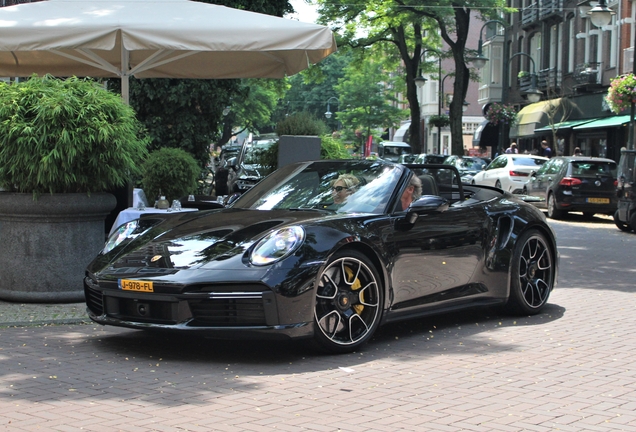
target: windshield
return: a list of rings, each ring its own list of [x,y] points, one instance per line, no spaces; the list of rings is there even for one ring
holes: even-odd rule
[[[486,162],[484,160],[477,158],[462,158],[458,159],[456,165],[458,169],[474,171],[480,171],[486,166]]]
[[[616,164],[612,162],[596,161],[574,161],[570,163],[572,167],[571,171],[571,176],[584,177],[609,176],[615,178],[616,176]]]
[[[251,165],[260,164],[262,160],[264,153],[270,148],[272,144],[265,144],[253,145],[248,148],[245,155],[243,162],[245,164]]]
[[[285,209],[318,209],[332,211],[338,213],[369,213],[380,214],[384,213],[404,168],[400,165],[385,164],[380,161],[373,163],[366,163],[355,161],[341,162],[315,162],[289,165],[272,174],[236,201],[233,207],[264,210]]]
[[[532,157],[517,156],[519,157],[514,157],[512,158],[513,162],[514,165],[525,166],[534,166],[534,167],[543,165],[547,160],[548,159],[530,158]]]

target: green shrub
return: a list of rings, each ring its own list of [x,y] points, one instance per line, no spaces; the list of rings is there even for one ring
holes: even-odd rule
[[[285,135],[319,136],[326,132],[327,128],[325,124],[311,115],[310,113],[303,111],[290,115],[278,123],[276,127],[276,132],[279,137]]]
[[[322,135],[321,138],[321,159],[347,159],[351,157],[351,156],[342,140],[333,137],[329,135]]]
[[[49,76],[40,78],[35,76],[26,81],[15,83],[0,82],[0,186],[6,190],[37,195],[44,193],[84,193],[108,191],[126,184],[132,176],[140,174],[139,168],[147,154],[148,138],[143,135],[140,123],[136,120],[134,111],[124,103],[119,95],[109,92],[92,80],[73,78],[62,80]]]
[[[144,191],[150,201],[160,195],[164,195],[169,202],[195,192],[197,187],[197,180],[199,177],[201,169],[193,156],[184,150],[176,148],[161,148],[161,149],[151,152],[143,166],[143,173],[142,182]]]

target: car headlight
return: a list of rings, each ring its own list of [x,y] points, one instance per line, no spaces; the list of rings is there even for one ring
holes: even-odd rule
[[[271,264],[287,256],[295,251],[303,242],[305,235],[304,230],[298,226],[292,226],[277,230],[267,235],[257,243],[252,252],[250,260],[253,265],[266,265]]]
[[[102,252],[104,254],[108,253],[125,240],[133,236],[133,234],[138,227],[139,223],[138,219],[126,223],[117,228],[109,237]]]

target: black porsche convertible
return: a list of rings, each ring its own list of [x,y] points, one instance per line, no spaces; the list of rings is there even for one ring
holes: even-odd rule
[[[149,214],[116,228],[99,255],[88,266],[84,283],[89,317],[97,323],[143,329],[198,331],[217,338],[313,338],[315,343],[331,352],[348,352],[360,348],[383,323],[465,308],[499,305],[511,313],[527,315],[541,312],[557,280],[558,252],[554,234],[541,211],[510,194],[491,187],[462,185],[456,168],[446,165],[403,165],[382,161],[350,160],[303,162],[281,167],[239,198],[230,208],[163,215]]]

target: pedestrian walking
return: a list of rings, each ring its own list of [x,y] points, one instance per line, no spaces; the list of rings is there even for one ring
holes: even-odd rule
[[[541,155],[545,157],[550,158],[552,157],[552,150],[549,146],[546,140],[541,141],[542,153]]]

